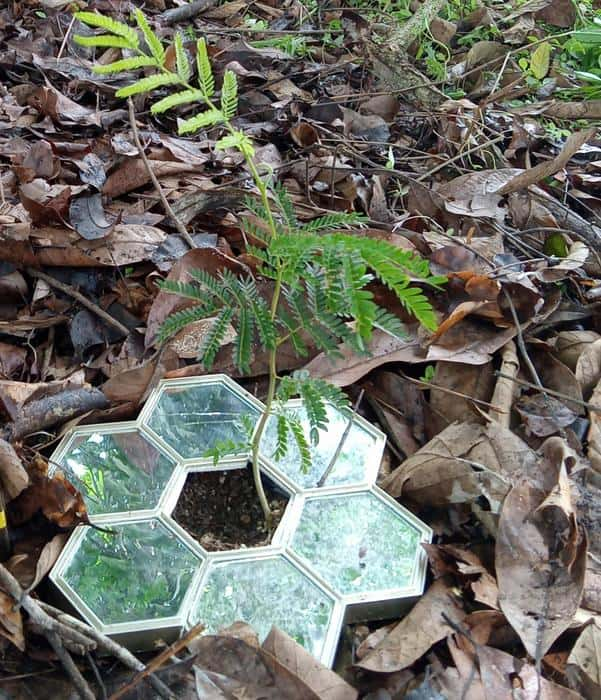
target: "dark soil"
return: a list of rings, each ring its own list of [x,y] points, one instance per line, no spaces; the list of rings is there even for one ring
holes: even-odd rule
[[[189,474],[173,514],[175,520],[200,542],[202,546],[209,551],[218,551],[238,548],[242,546],[253,547],[269,544],[274,530],[281,519],[289,498],[278,489],[276,489],[263,477],[264,488],[273,513],[272,529],[268,531],[258,497],[255,489],[251,468],[194,473]]]

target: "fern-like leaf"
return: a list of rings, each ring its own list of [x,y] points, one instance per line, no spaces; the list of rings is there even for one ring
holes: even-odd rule
[[[215,82],[213,73],[208,54],[206,42],[204,38],[200,38],[197,42],[197,54],[196,52],[197,61],[198,79],[199,85],[206,99],[210,98],[215,93]]]
[[[220,110],[216,109],[210,109],[186,120],[180,122],[178,126],[178,134],[183,135],[193,133],[200,129],[219,124],[224,121],[223,115]]]
[[[122,59],[108,64],[102,65],[98,64],[93,66],[93,72],[99,74],[108,74],[134,70],[145,67],[150,67],[157,66],[157,62],[155,58],[150,56],[135,56]]]
[[[251,139],[244,133],[236,130],[218,140],[215,145],[218,150],[225,150],[229,148],[234,148],[240,151],[246,158],[250,159],[254,157],[255,153]]]
[[[238,325],[236,339],[234,343],[233,356],[233,360],[235,365],[241,372],[245,373],[250,371],[251,352],[254,322],[254,318],[247,308],[241,306],[238,310]]]
[[[298,382],[298,391],[303,402],[303,406],[306,412],[310,430],[310,439],[313,444],[317,444],[319,440],[319,430],[326,430],[328,419],[326,405],[324,400],[315,384],[311,379]]]
[[[192,74],[192,69],[186,51],[181,33],[178,32],[175,36],[174,43],[176,62],[176,67],[177,73],[183,83],[187,83],[189,81]]]
[[[227,332],[234,315],[234,309],[227,307],[223,307],[216,317],[211,328],[199,350],[199,356],[207,370],[210,370]]]
[[[292,232],[298,228],[298,222],[295,213],[292,201],[286,189],[283,184],[278,183],[273,190],[279,208],[289,233]]]
[[[301,461],[300,465],[300,469],[303,474],[308,473],[311,467],[312,460],[310,447],[305,435],[302,423],[296,416],[289,416],[287,418],[288,426],[293,436],[298,449]]]
[[[143,34],[146,44],[152,55],[156,60],[159,66],[163,66],[165,61],[165,51],[161,41],[151,28],[144,14],[138,9],[138,8],[134,8],[134,13],[137,24]]]
[[[233,71],[228,69],[224,74],[221,92],[221,109],[227,121],[230,120],[236,115],[238,104],[238,87],[236,75]]]
[[[131,49],[132,47],[130,43],[126,38],[108,34],[103,34],[90,36],[76,35],[74,37],[74,41],[78,44],[85,47],[93,47]]]
[[[157,114],[162,113],[181,105],[200,101],[204,95],[200,89],[189,89],[169,95],[155,103],[151,107],[151,114]]]
[[[196,305],[170,314],[160,327],[158,334],[158,338],[161,343],[166,341],[190,324],[205,318],[210,314],[205,307]]]
[[[356,212],[334,212],[329,214],[319,217],[308,222],[301,227],[301,231],[308,233],[314,233],[326,230],[333,230],[338,229],[344,226],[353,226],[367,222],[367,217]]]
[[[139,44],[138,36],[135,30],[127,25],[111,18],[98,13],[81,11],[74,14],[77,20],[90,26],[100,28],[109,33],[124,38],[128,43],[129,48],[136,49]]]
[[[134,95],[152,91],[162,86],[179,83],[179,79],[177,75],[168,73],[164,73],[152,75],[144,78],[128,86],[121,88],[115,93],[117,97],[125,98]]]
[[[282,412],[276,416],[276,446],[273,455],[274,459],[279,461],[281,459],[288,453],[288,445],[289,427],[286,415]]]

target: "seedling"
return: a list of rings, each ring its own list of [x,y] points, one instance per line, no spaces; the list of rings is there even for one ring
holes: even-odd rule
[[[176,61],[173,70],[168,66],[165,47],[140,10],[134,10],[138,30],[104,16],[84,11],[75,15],[83,23],[105,30],[105,34],[74,38],[84,46],[119,48],[133,54],[113,63],[93,67],[100,74],[114,74],[143,68],[150,73],[118,90],[115,95],[125,98],[166,88],[177,90],[151,104],[151,114],[160,114],[183,105],[197,104],[205,109],[179,123],[179,134],[189,134],[211,127],[220,127],[225,133],[216,142],[217,150],[237,149],[243,156],[260,198],[245,202],[256,223],[247,217],[240,222],[248,243],[247,252],[257,261],[258,275],[237,276],[226,270],[215,276],[203,270],[190,271],[191,282],[164,281],[161,288],[193,301],[193,305],[168,317],[159,334],[163,342],[192,322],[212,318],[211,330],[199,348],[199,357],[209,370],[226,335],[234,328],[233,359],[242,374],[250,371],[254,351],[268,355],[269,379],[265,409],[250,440],[253,475],[267,523],[271,516],[260,478],[259,447],[268,419],[273,415],[277,423],[276,458],[285,455],[291,440],[301,454],[301,469],[308,470],[311,462],[310,443],[315,443],[328,422],[327,405],[344,410],[349,404],[341,389],[301,372],[280,378],[277,368],[277,353],[284,343],[289,343],[300,357],[307,355],[309,344],[333,356],[338,353],[342,342],[361,352],[365,352],[375,327],[398,337],[404,331],[399,318],[378,306],[367,287],[374,279],[388,286],[408,312],[430,330],[436,329],[436,318],[432,306],[420,287],[412,285],[413,278],[436,288],[445,280],[431,275],[427,261],[389,243],[340,230],[363,221],[356,213],[334,212],[303,224],[297,220],[291,199],[283,188],[273,184],[256,159],[252,140],[232,123],[237,112],[238,90],[236,74],[227,69],[223,76],[219,101],[216,97],[216,83],[204,38],[198,39],[196,46],[196,79],[180,34],[176,34],[173,45]],[[297,418],[284,410],[285,403],[296,394],[301,397],[309,424],[309,439]],[[258,285],[259,276],[269,284]]]

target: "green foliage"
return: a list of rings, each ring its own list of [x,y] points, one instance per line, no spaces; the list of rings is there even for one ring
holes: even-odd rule
[[[445,279],[431,275],[426,261],[387,242],[354,234],[348,230],[364,220],[357,213],[331,212],[301,225],[296,217],[292,201],[283,186],[271,186],[257,168],[252,140],[231,124],[238,107],[238,87],[235,73],[225,70],[218,103],[214,101],[215,81],[204,38],[197,41],[197,87],[191,84],[192,70],[180,33],[174,37],[175,72],[165,65],[165,49],[141,12],[136,11],[136,21],[147,49],[140,48],[136,31],[95,13],[76,13],[81,21],[107,32],[95,40],[125,42],[133,55],[106,66],[96,66],[97,72],[113,73],[140,68],[155,68],[154,72],[116,91],[117,96],[126,97],[172,86],[178,90],[154,102],[150,110],[156,115],[186,104],[200,103],[205,109],[179,123],[179,134],[189,134],[208,127],[221,126],[225,132],[216,142],[217,149],[237,149],[245,158],[261,199],[248,199],[247,208],[259,220],[265,222],[265,229],[244,218],[241,224],[263,280],[250,274],[238,276],[226,269],[213,276],[203,270],[191,270],[189,282],[163,281],[161,289],[193,301],[192,305],[169,316],[158,334],[163,342],[192,322],[204,319],[210,325],[199,351],[199,358],[209,370],[225,340],[234,330],[233,363],[243,373],[249,373],[255,353],[266,353],[269,359],[270,377],[266,412],[252,441],[255,478],[264,509],[269,510],[258,478],[258,444],[268,414],[277,416],[277,454],[283,455],[291,438],[299,448],[303,469],[309,468],[310,450],[300,422],[283,409],[287,399],[300,395],[309,420],[311,442],[316,442],[328,419],[327,404],[348,410],[348,401],[340,389],[301,373],[279,378],[276,372],[277,349],[288,341],[299,356],[306,356],[310,344],[332,356],[340,353],[339,346],[344,343],[363,353],[376,327],[398,336],[404,332],[399,318],[377,304],[369,285],[378,280],[394,293],[403,307],[428,329],[436,328],[436,317],[430,302],[415,281],[437,288]],[[219,459],[219,445],[212,457]]]

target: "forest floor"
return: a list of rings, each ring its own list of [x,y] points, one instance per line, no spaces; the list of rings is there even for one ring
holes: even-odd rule
[[[286,0],[282,2],[150,0],[6,0],[0,9],[0,477],[9,525],[0,534],[0,698],[224,698],[417,700],[507,698],[552,700],[601,697],[601,18],[597,0],[413,0]],[[156,331],[180,301],[156,287],[161,279],[186,281],[191,268],[211,272],[249,260],[239,220],[249,216],[243,198],[254,189],[241,156],[216,148],[220,127],[178,137],[175,112],[152,116],[146,96],[136,96],[133,125],[125,101],[115,96],[124,76],[99,75],[91,67],[120,59],[120,50],[83,47],[73,37],[89,31],[72,14],[82,8],[132,24],[131,11],[142,6],[152,27],[167,43],[180,31],[187,51],[205,36],[219,86],[224,70],[234,70],[240,86],[236,126],[253,138],[258,159],[287,190],[301,222],[332,212],[359,211],[367,218],[359,233],[423,255],[433,273],[448,278],[443,290],[426,290],[439,322],[435,333],[420,327],[382,286],[372,285],[376,299],[407,324],[403,341],[376,330],[366,355],[348,351],[337,361],[310,347],[308,358],[284,353],[277,359],[280,372],[304,369],[345,389],[359,413],[380,427],[388,438],[377,483],[432,528],[425,593],[405,617],[346,626],[333,670],[325,668],[282,633],[261,644],[240,624],[217,635],[197,636],[197,629],[170,650],[133,656],[52,609],[48,576],[72,529],[87,521],[85,505],[74,484],[48,472],[48,460],[61,438],[78,425],[134,420],[160,379],[204,374],[195,356],[208,327],[198,322],[161,346]],[[230,375],[261,400],[266,392],[267,356],[256,351],[246,376],[240,376],[226,341],[211,370]],[[248,518],[234,514],[236,499],[218,491],[225,480],[209,486],[220,500],[211,518],[233,528],[233,545]],[[188,492],[179,514],[192,522],[201,502]],[[248,483],[238,478],[239,502],[252,500]],[[167,216],[159,194],[168,198],[178,222]],[[211,530],[216,549],[230,546]],[[139,155],[139,137],[150,166]],[[255,504],[243,507],[258,518]]]

